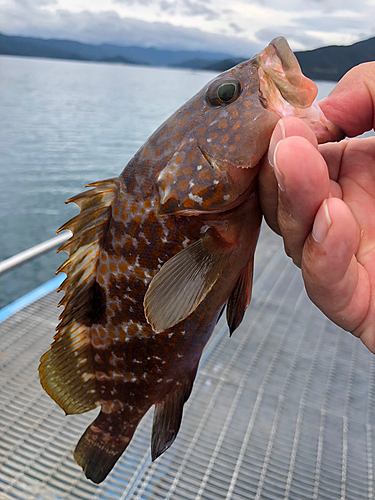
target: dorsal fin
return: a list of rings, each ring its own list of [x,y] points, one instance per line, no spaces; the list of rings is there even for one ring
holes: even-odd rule
[[[58,231],[69,229],[74,234],[58,251],[65,250],[69,255],[69,259],[56,271],[66,273],[67,277],[58,290],[64,290],[65,294],[59,304],[65,307],[60,317],[60,322],[50,350],[42,356],[39,369],[41,384],[48,394],[69,414],[86,412],[96,407],[99,403],[91,351],[90,347],[91,343],[90,326],[98,316],[103,292],[96,280],[96,270],[102,242],[111,212],[111,206],[116,194],[117,178],[88,185],[94,188],[70,199],[65,203],[74,202],[80,207],[81,212],[61,227]]]
[[[154,419],[153,424],[151,444],[151,453],[153,462],[157,458],[172,445],[178,433],[182,418],[184,404],[190,396],[197,370],[197,367],[188,373],[183,381],[177,382],[173,390],[165,396],[161,402],[155,405]]]

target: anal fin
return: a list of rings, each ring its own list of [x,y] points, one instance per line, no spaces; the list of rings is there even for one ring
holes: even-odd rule
[[[241,323],[246,310],[250,303],[252,291],[253,267],[253,258],[251,258],[250,262],[244,267],[238,279],[236,284],[231,293],[227,303],[226,317],[230,332],[230,337]]]
[[[154,417],[151,442],[151,453],[153,462],[172,445],[178,433],[181,423],[184,403],[189,399],[196,373],[195,368],[183,382],[178,382],[173,391],[167,394],[165,398],[159,403],[155,405]]]

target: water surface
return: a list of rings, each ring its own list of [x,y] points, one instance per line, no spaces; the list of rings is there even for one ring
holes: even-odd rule
[[[50,60],[0,56],[0,111],[1,115],[0,146],[0,261],[54,236],[57,228],[78,212],[76,205],[63,205],[66,199],[82,191],[87,183],[116,176],[152,132],[173,112],[216,74],[212,72],[67,61]],[[53,277],[56,267],[66,258],[66,254],[56,255],[52,252],[5,275],[0,278],[0,307],[29,291]]]

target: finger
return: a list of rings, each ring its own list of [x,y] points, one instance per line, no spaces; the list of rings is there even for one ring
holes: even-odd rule
[[[260,200],[262,211],[268,224],[276,233],[280,234],[280,229],[278,223],[277,213],[278,207],[278,184],[274,174],[273,163],[273,158],[275,149],[278,142],[286,137],[295,136],[305,137],[312,144],[317,148],[317,141],[315,136],[311,129],[305,123],[294,117],[286,117],[278,122],[271,137],[268,155],[263,158],[258,178],[258,185]]]
[[[275,152],[274,159],[275,164],[274,169],[279,185],[278,212],[278,223],[284,242],[286,252],[293,260],[296,265],[301,266],[302,252],[305,241],[312,229],[315,216],[321,204],[330,194],[330,181],[327,168],[323,158],[313,144],[303,137],[289,137],[279,142]]]
[[[343,201],[336,198],[330,198],[322,203],[317,213],[312,232],[307,239],[303,250],[302,265],[302,271],[307,292],[312,301],[333,321],[346,330],[359,334],[357,330],[366,317],[370,304],[370,286],[368,274],[363,266],[358,263],[355,256],[358,250],[360,239],[360,232],[356,221],[351,211]],[[374,349],[375,344],[367,347]]]
[[[328,97],[319,102],[321,108],[328,119],[343,130],[348,137],[354,137],[375,128],[375,62],[368,62],[355,67],[346,74],[335,87]]]

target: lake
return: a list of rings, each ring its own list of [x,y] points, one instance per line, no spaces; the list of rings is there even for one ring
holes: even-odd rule
[[[63,205],[66,199],[82,191],[87,183],[116,176],[121,172],[126,164],[151,133],[174,111],[216,75],[212,72],[122,65],[1,56],[0,64],[0,261],[54,236],[57,228],[78,212],[76,205]],[[65,252],[57,255],[52,251],[0,277],[0,308],[54,277],[54,271],[66,258]],[[319,86],[320,96],[327,95],[334,85],[329,82],[320,82]]]

